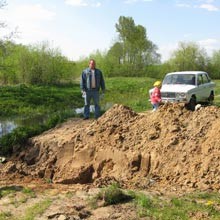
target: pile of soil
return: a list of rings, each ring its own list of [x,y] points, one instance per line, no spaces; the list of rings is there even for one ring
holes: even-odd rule
[[[220,190],[220,141],[219,137],[220,129],[220,109],[215,106],[202,107],[196,111],[188,111],[182,104],[166,104],[160,107],[158,111],[154,112],[149,112],[137,113],[133,111],[128,107],[116,104],[97,120],[92,120],[73,119],[29,140],[28,144],[22,152],[16,154],[6,163],[1,165],[0,174],[6,176],[21,176],[19,177],[29,176],[51,180],[53,183],[70,184],[88,184],[99,187],[114,182],[118,182],[123,186],[129,188],[137,187],[143,189],[152,189],[162,191],[176,191],[187,192],[197,190]]]

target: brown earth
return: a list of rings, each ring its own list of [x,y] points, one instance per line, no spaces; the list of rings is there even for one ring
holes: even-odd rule
[[[182,104],[166,104],[162,106],[155,112],[136,113],[127,107],[116,104],[97,120],[72,119],[44,133],[29,140],[28,144],[22,152],[15,154],[5,164],[0,164],[1,184],[30,184],[34,183],[40,188],[46,187],[45,181],[54,183],[48,187],[63,189],[67,186],[85,191],[117,182],[124,188],[135,188],[160,193],[158,194],[174,193],[178,194],[200,190],[205,191],[220,191],[220,107],[212,106],[202,107],[193,112],[186,110]],[[118,219],[128,219],[130,208],[121,209],[121,214],[112,208],[111,213],[121,215]],[[96,218],[102,214],[96,213],[95,219],[111,219],[110,217]]]
[[[183,105],[177,104],[168,104],[164,105],[156,112],[152,112],[136,113],[129,108],[121,105],[116,104],[97,120],[92,120],[73,119],[59,126],[31,139],[25,150],[12,158],[5,164],[1,166],[1,174],[18,174],[21,176],[29,176],[51,180],[53,183],[72,184],[89,184],[95,186],[100,186],[108,184],[112,182],[119,182],[122,186],[129,187],[136,187],[146,189],[151,188],[166,191],[216,190],[220,190],[220,141],[219,137],[220,133],[220,108],[213,106],[202,107],[197,111],[192,112],[185,109]]]

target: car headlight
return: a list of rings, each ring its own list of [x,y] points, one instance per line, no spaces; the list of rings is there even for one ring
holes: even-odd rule
[[[185,99],[186,97],[186,93],[176,93],[176,98],[178,98]]]

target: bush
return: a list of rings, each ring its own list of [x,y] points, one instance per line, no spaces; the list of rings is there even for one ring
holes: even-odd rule
[[[120,189],[118,184],[117,183],[113,183],[113,184],[107,187],[108,188],[103,188],[98,194],[91,198],[90,203],[90,205],[94,208],[96,208],[98,205],[99,201],[101,201],[103,206],[109,206],[107,205],[117,204],[121,202],[127,201],[131,199],[132,199],[132,197],[126,194]]]

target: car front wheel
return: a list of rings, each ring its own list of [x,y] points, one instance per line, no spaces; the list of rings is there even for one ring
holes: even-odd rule
[[[196,110],[195,109],[196,103],[196,98],[195,97],[191,97],[191,98],[188,104],[188,109],[192,111]]]
[[[213,103],[214,99],[214,94],[215,93],[211,92],[208,98],[208,101],[211,105]]]

